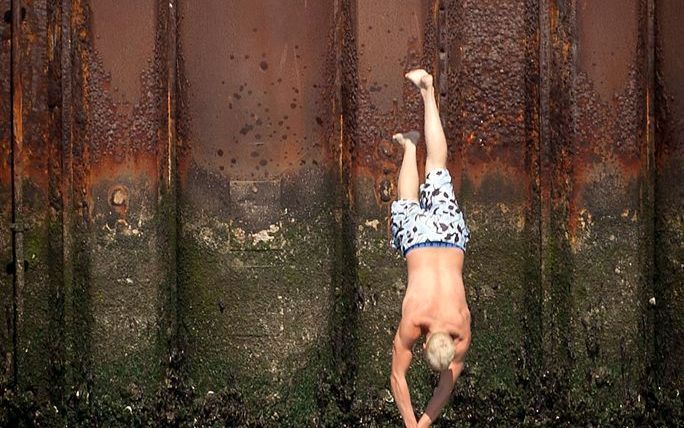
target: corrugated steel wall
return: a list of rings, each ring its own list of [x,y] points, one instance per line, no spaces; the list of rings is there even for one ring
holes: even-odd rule
[[[684,97],[680,8],[676,0],[540,1],[403,0],[399,3],[370,0],[202,0],[1,0],[0,185],[0,260],[7,269],[0,277],[2,367],[5,381],[64,405],[151,396],[176,373],[199,394],[237,386],[251,412],[309,422],[382,405],[387,398],[390,347],[405,285],[405,264],[389,247],[388,216],[402,154],[389,141],[394,132],[423,126],[420,98],[402,74],[418,65],[434,71],[439,87],[439,101],[450,146],[449,166],[472,232],[464,276],[473,319],[473,342],[457,396],[468,397],[502,393],[528,398],[551,381],[561,401],[539,405],[549,407],[586,399],[595,408],[638,402],[647,384],[681,389],[684,342],[682,187]],[[429,399],[432,379],[425,370],[415,370],[410,377],[416,403]]]

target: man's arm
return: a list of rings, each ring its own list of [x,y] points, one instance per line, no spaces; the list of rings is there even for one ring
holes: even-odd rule
[[[421,417],[417,425],[419,428],[428,427],[434,422],[449,399],[454,386],[459,375],[463,367],[463,361],[453,361],[447,370],[441,372],[439,382],[427,407],[424,414]]]
[[[417,426],[417,422],[410,399],[410,394],[406,380],[406,375],[412,359],[412,347],[415,340],[413,332],[406,331],[406,327],[402,326],[405,321],[402,321],[395,337],[393,347],[392,365],[390,382],[394,398],[406,427],[412,428]]]
[[[471,339],[469,324],[468,329],[464,331],[454,331],[450,334],[462,338],[456,345],[454,360],[450,363],[449,368],[441,373],[439,382],[427,407],[424,414],[421,417],[418,423],[419,428],[429,427],[434,422],[449,399],[454,386],[464,366],[465,355],[469,348]]]

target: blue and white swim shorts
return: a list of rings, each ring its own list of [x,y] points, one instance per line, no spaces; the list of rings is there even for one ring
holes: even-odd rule
[[[450,174],[445,167],[428,172],[424,183],[420,185],[419,194],[419,201],[400,199],[393,202],[391,206],[392,224],[392,247],[400,251],[405,256],[412,249],[422,247],[455,247],[465,251],[470,235],[465,222],[464,214],[458,205],[454,192]]]

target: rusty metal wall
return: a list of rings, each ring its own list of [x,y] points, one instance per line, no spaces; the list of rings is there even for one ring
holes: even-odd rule
[[[168,285],[166,255],[168,250],[164,214],[165,187],[161,182],[168,174],[165,166],[168,162],[168,104],[166,47],[168,7],[150,0],[123,2],[85,2],[73,4],[72,15],[80,13],[83,21],[79,30],[85,33],[75,49],[80,76],[72,94],[73,105],[86,115],[82,130],[84,139],[72,143],[83,146],[82,157],[74,156],[72,168],[83,167],[82,176],[74,179],[74,192],[83,191],[81,212],[87,222],[83,230],[87,259],[82,268],[88,271],[79,297],[86,300],[89,314],[87,343],[90,369],[95,373],[95,387],[108,388],[115,384],[124,387],[153,385],[159,378],[166,345],[165,317],[173,316],[167,303]],[[85,272],[77,268],[77,275]]]
[[[331,301],[331,272],[335,254],[332,237],[334,219],[331,182],[335,169],[330,146],[336,139],[334,128],[338,120],[334,103],[335,47],[335,9],[333,1],[299,2],[266,1],[255,4],[249,1],[227,2],[215,0],[201,3],[181,2],[178,41],[182,63],[181,97],[183,107],[179,113],[180,180],[179,299],[182,328],[191,375],[204,392],[233,384],[252,385],[254,401],[275,405],[281,400],[271,390],[284,384],[310,382],[319,367],[309,361],[327,340]],[[314,401],[313,390],[303,399]]]
[[[11,373],[20,386],[49,385],[52,375],[60,369],[60,363],[54,359],[57,342],[52,340],[52,333],[60,329],[59,314],[50,303],[59,299],[59,264],[52,264],[48,261],[60,255],[59,231],[53,227],[59,199],[53,174],[59,174],[54,161],[59,142],[55,140],[54,120],[59,120],[59,104],[52,95],[50,73],[54,66],[46,30],[52,21],[45,2],[37,1],[20,9],[14,17],[8,3],[4,10],[3,33],[12,37],[3,40],[7,49],[3,49],[3,63],[11,72],[2,76],[11,79],[3,82],[3,133],[3,211],[8,213],[8,222],[3,225],[3,235],[15,237],[14,252],[21,261],[20,267],[14,262],[10,246],[3,264],[6,268],[2,290],[5,303],[3,322],[12,344],[5,354],[6,373]]]
[[[23,22],[14,32],[20,36],[20,55],[13,60],[19,67],[23,92],[13,91],[22,101],[23,134],[14,138],[23,137],[23,151],[12,154],[14,163],[24,167],[13,172],[23,184],[23,198],[17,206],[23,214],[20,220],[27,270],[23,283],[14,289],[14,322],[7,323],[14,331],[13,353],[14,381],[20,386],[59,397],[65,383],[82,398],[95,389],[134,384],[157,385],[171,332],[165,323],[174,317],[169,293],[168,239],[161,204],[165,190],[159,179],[168,176],[167,102],[166,25],[168,10],[153,2],[132,2],[128,7],[136,9],[137,22],[112,3],[37,1],[22,3]],[[9,171],[3,168],[3,208],[11,207]],[[3,140],[3,153],[10,154],[10,138]],[[12,285],[2,290],[12,296]],[[13,270],[11,257],[4,263]],[[128,31],[116,34],[122,25]],[[123,51],[118,40],[127,44]],[[148,24],[156,21],[160,28]]]
[[[537,4],[530,1],[516,1],[500,7],[494,2],[451,4],[448,22],[453,30],[447,48],[448,86],[443,92],[447,109],[447,134],[460,137],[461,145],[452,147],[456,170],[461,176],[460,197],[470,205],[467,210],[468,222],[474,226],[473,236],[480,236],[469,249],[468,271],[463,279],[472,284],[468,296],[473,307],[473,327],[482,330],[479,349],[473,347],[473,358],[481,362],[472,369],[490,380],[486,388],[495,388],[497,383],[509,386],[539,369],[541,330],[539,306],[539,198],[536,187],[539,138],[537,71],[539,66],[537,38],[539,33]]]
[[[12,327],[13,315],[13,278],[9,273],[13,270],[12,241],[12,233],[8,225],[12,223],[11,158],[11,133],[9,120],[12,106],[11,83],[11,23],[3,15],[1,38],[2,42],[0,60],[2,67],[0,74],[1,83],[0,88],[0,108],[2,112],[2,127],[0,127],[0,202],[0,211],[2,215],[2,228],[0,228],[0,250],[3,272],[0,276],[0,297],[2,304],[1,350],[4,371],[6,375],[11,374],[13,350],[13,331]],[[2,0],[2,10],[8,10],[10,0]]]
[[[648,301],[653,294],[650,272],[653,261],[653,235],[647,235],[652,219],[648,190],[652,185],[648,159],[652,151],[646,115],[648,76],[645,68],[647,61],[646,33],[648,18],[645,2],[578,2],[572,5],[553,5],[549,7],[551,43],[560,47],[550,54],[549,92],[542,95],[557,100],[559,112],[550,112],[548,122],[550,137],[544,149],[547,158],[542,160],[542,192],[549,188],[548,213],[542,213],[543,230],[549,257],[561,257],[549,260],[542,281],[545,296],[549,297],[551,319],[557,336],[546,343],[568,365],[569,387],[574,390],[589,379],[591,385],[627,400],[633,387],[645,378],[649,355],[652,351],[653,322]],[[550,359],[552,368],[557,365],[557,359]]]
[[[0,62],[2,69],[0,76],[2,80],[0,100],[0,106],[3,118],[0,124],[0,161],[2,165],[0,169],[0,196],[3,227],[0,231],[0,252],[2,259],[4,272],[0,279],[2,290],[2,331],[2,358],[4,370],[11,370],[12,364],[11,360],[13,351],[12,328],[13,296],[12,285],[13,277],[7,274],[13,270],[12,257],[12,231],[6,225],[12,223],[12,210],[11,145],[11,133],[10,128],[13,124],[8,120],[11,116],[12,101],[11,84],[11,58],[10,54],[12,46],[11,18],[9,21],[3,16],[2,24],[2,55],[0,55]],[[9,0],[2,0],[2,10],[8,10]]]
[[[637,402],[653,377],[662,386],[681,389],[682,319],[682,95],[678,6],[676,1],[630,0],[609,1],[331,0],[197,1],[13,0],[24,7],[20,25],[0,21],[2,78],[0,117],[0,257],[5,273],[0,274],[2,380],[64,406],[93,406],[97,400],[112,407],[186,387],[202,398],[209,392],[238,388],[247,410],[271,421],[316,425],[387,407],[390,347],[406,282],[404,262],[389,247],[389,205],[395,196],[401,153],[389,141],[395,131],[422,128],[420,95],[402,78],[405,71],[420,66],[434,71],[450,152],[449,167],[472,232],[464,276],[473,319],[473,342],[457,393],[458,404],[445,412],[449,422],[483,396],[502,394],[525,403],[546,387],[555,392],[539,407],[566,408],[578,400],[597,410]],[[433,380],[424,367],[409,374],[416,403],[428,400]],[[18,282],[12,242],[23,242],[25,279]],[[18,208],[12,182],[24,184]],[[23,234],[9,228],[18,213]],[[18,36],[18,55],[12,56],[12,35]],[[11,104],[18,100],[23,131]],[[10,10],[10,0],[1,0],[0,13]]]
[[[657,377],[666,384],[678,388],[682,383],[681,368],[684,362],[682,333],[683,329],[684,298],[681,293],[684,251],[682,221],[682,213],[684,209],[683,171],[684,159],[684,137],[682,124],[684,120],[684,68],[680,60],[684,47],[679,23],[684,15],[679,3],[672,1],[658,1],[655,13],[656,26],[655,39],[655,60],[656,78],[654,91],[655,145],[655,232],[655,271],[654,292],[657,296],[656,304],[659,309],[655,313],[657,327],[655,339]]]

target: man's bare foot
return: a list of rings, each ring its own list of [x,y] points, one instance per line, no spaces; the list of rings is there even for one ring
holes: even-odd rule
[[[397,133],[392,136],[393,142],[400,144],[404,148],[406,148],[406,142],[411,143],[415,147],[421,134],[417,131],[410,131],[405,133]]]
[[[433,85],[433,77],[423,69],[415,69],[405,74],[405,77],[415,84],[419,89],[424,90],[430,89]]]

